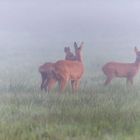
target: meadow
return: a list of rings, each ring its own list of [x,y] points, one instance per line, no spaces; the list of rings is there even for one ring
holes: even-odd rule
[[[101,70],[102,65],[109,60],[116,60],[126,62],[133,62],[135,58],[135,55],[132,48],[126,51],[117,51],[117,48],[113,50],[111,48],[102,50],[96,48],[96,53],[92,47],[93,52],[89,49],[85,48],[84,55],[85,73],[81,81],[81,86],[79,92],[75,94],[72,93],[69,83],[64,93],[60,96],[57,95],[57,84],[50,94],[40,91],[41,78],[37,68],[45,62],[54,61],[64,58],[63,47],[55,48],[56,50],[45,47],[39,48],[35,47],[27,48],[22,48],[17,48],[2,49],[4,50],[0,52],[1,63],[0,78],[0,140],[86,140],[138,140],[140,136],[140,73],[135,77],[133,86],[126,85],[125,79],[115,79],[108,87],[104,87],[103,85],[105,78]],[[108,54],[105,52],[110,49]]]

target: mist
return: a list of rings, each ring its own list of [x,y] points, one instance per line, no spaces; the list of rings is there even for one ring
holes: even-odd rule
[[[0,0],[0,140],[6,139],[7,140],[55,140],[53,139],[62,140],[68,139],[83,140],[90,140],[94,139],[99,140],[140,140],[140,74],[139,70],[140,48],[140,0]],[[65,59],[64,47],[71,47],[72,52],[74,52],[74,41],[79,45],[83,40],[84,44],[82,49],[78,50],[83,61],[79,62],[75,62],[59,61],[57,64],[56,61]],[[51,62],[51,67],[44,65],[47,62]],[[47,92],[49,87],[53,87],[49,94]],[[104,87],[104,83],[109,85]],[[61,92],[63,87],[65,92]],[[136,45],[137,49],[133,50]],[[73,94],[74,89],[76,92]]]
[[[140,2],[137,0],[132,1],[128,0],[121,1],[107,0],[108,1],[98,0],[79,0],[75,1],[73,0],[69,1],[65,0],[55,1],[44,0],[40,1],[39,0],[33,1],[34,0],[26,1],[20,1],[16,0],[12,1],[9,0],[5,1],[4,0],[0,2],[0,16],[1,20],[0,25],[0,48],[9,48],[13,47],[17,49],[26,48],[40,48],[45,47],[48,49],[56,47],[62,47],[75,41],[84,41],[89,49],[97,48],[106,48],[110,47],[117,48],[121,48],[125,49],[130,48],[132,49],[135,45],[139,46],[140,42],[139,38],[140,34],[139,29],[140,22],[139,15],[140,11],[139,6]]]

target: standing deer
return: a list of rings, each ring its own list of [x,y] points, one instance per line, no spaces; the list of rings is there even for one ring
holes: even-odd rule
[[[138,73],[140,66],[140,51],[138,51],[138,50],[135,46],[134,50],[136,55],[136,59],[134,63],[124,63],[114,62],[110,62],[104,65],[102,69],[104,73],[107,77],[106,81],[105,81],[104,85],[108,85],[111,81],[113,78],[118,77],[123,77],[127,79],[127,83],[133,84],[133,80],[134,76]]]
[[[54,74],[53,72],[52,74],[52,67],[54,63],[49,62],[47,63],[46,63],[40,66],[39,69],[40,74],[41,72],[42,81],[41,86],[41,90],[45,89],[44,90],[49,92],[50,92],[50,91],[54,86],[56,84],[57,80]],[[64,50],[65,54],[66,54],[65,58],[66,60],[70,60],[72,61],[76,60],[76,56],[73,56],[75,55],[71,52],[69,47],[65,47]]]
[[[53,64],[53,71],[55,75],[56,79],[57,78],[59,85],[59,93],[60,93],[65,90],[66,85],[70,79],[71,81],[71,83],[73,92],[74,92],[78,89],[80,80],[84,72],[84,67],[82,57],[82,53],[83,41],[80,46],[81,47],[78,47],[76,41],[74,44],[76,56],[76,60],[78,61],[61,60],[60,60]]]

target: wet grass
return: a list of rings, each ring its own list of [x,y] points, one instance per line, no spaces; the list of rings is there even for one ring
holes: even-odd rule
[[[16,86],[13,86],[11,92],[3,93],[0,94],[0,139],[15,140],[23,140],[27,139],[32,140],[40,140],[44,139],[53,140],[66,140],[72,139],[76,140],[85,139],[93,140],[91,139],[109,140],[124,139],[128,140],[136,138],[139,138],[140,130],[140,104],[139,100],[140,100],[139,86],[129,87],[119,84],[115,83],[108,87],[101,87],[85,88],[80,90],[77,94],[73,95],[69,89],[59,97],[56,93],[56,88],[52,93],[48,94],[41,92],[35,87],[31,92],[31,88],[28,92],[22,92],[22,88],[16,92]]]

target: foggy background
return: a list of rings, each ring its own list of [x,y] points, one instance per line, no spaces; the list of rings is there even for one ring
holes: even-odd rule
[[[34,52],[34,56],[30,56],[35,58],[38,54],[43,59],[38,62],[56,60],[55,56],[59,57],[60,59],[64,58],[63,48],[66,46],[73,46],[73,42],[75,41],[79,42],[84,41],[85,43],[85,52],[84,56],[90,60],[93,59],[100,59],[100,57],[104,55],[110,59],[109,53],[112,52],[118,58],[122,57],[121,51],[126,52],[126,60],[132,60],[135,56],[133,52],[133,48],[136,44],[140,49],[140,20],[139,15],[140,11],[139,4],[140,6],[140,1],[136,0],[105,0],[69,0],[26,0],[22,1],[16,0],[0,0],[0,43],[1,53],[8,57],[11,54],[10,61],[15,56],[26,57],[31,55],[30,54]],[[46,55],[45,59],[41,55]],[[94,52],[96,52],[94,57]]]
[[[99,0],[34,0],[26,0],[22,1],[18,0],[1,0],[0,3],[0,91],[8,89],[17,85],[26,89],[34,88],[34,85],[38,90],[41,82],[40,73],[37,71],[40,65],[46,62],[54,62],[61,59],[64,59],[65,55],[63,50],[65,46],[70,46],[73,52],[73,42],[76,41],[79,43],[84,40],[84,46],[83,51],[85,71],[83,80],[87,81],[92,84],[94,80],[94,85],[103,84],[105,78],[102,72],[102,66],[109,61],[130,62],[134,62],[135,60],[134,46],[137,46],[140,50],[140,20],[139,15],[140,11],[139,7],[140,1],[136,0]]]
[[[140,11],[139,7],[140,3],[138,0],[125,0],[121,1],[109,0],[104,1],[102,0],[70,0],[72,1],[64,0],[50,0],[31,0],[19,1],[17,0],[9,1],[4,0],[0,2],[0,36],[0,47],[12,46],[16,46],[20,47],[24,46],[37,46],[38,44],[43,45],[47,43],[52,45],[52,48],[55,43],[69,42],[74,40],[81,41],[90,42],[96,46],[98,45],[105,46],[104,43],[116,44],[130,45],[128,44],[136,45],[140,43],[139,39],[140,33],[140,22],[139,15]]]

